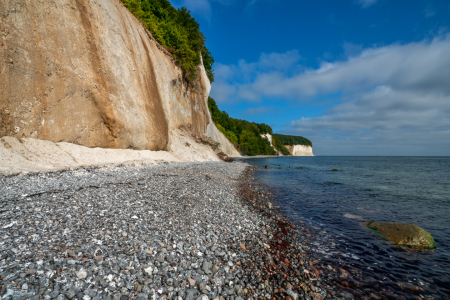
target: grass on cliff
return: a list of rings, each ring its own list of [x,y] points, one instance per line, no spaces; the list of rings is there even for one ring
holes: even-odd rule
[[[152,34],[156,40],[168,50],[186,73],[188,80],[195,80],[197,76],[197,66],[201,64],[200,54],[202,57],[204,66],[209,79],[212,83],[214,80],[213,66],[214,60],[211,54],[205,45],[205,38],[197,22],[186,8],[175,9],[168,0],[121,0],[124,5],[129,9],[131,13],[141,21]]]
[[[229,141],[233,143],[238,151],[243,155],[253,156],[256,155],[276,155],[275,151],[271,146],[269,141],[265,138],[261,137],[261,134],[272,134],[272,128],[268,125],[261,123],[247,122],[249,121],[232,118],[224,111],[220,111],[214,99],[209,96],[208,103],[208,107],[211,113],[212,119],[216,125],[217,128],[227,137]],[[284,155],[290,155],[290,151],[278,141],[273,138],[273,146]]]

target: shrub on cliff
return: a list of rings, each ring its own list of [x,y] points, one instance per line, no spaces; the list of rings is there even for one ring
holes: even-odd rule
[[[254,156],[255,155],[276,155],[275,151],[271,146],[269,141],[265,138],[261,137],[261,134],[272,133],[272,128],[266,124],[249,122],[244,120],[231,118],[226,112],[219,110],[215,101],[209,96],[208,105],[213,120],[219,130],[232,142],[240,153],[244,155]]]
[[[201,63],[200,54],[202,55],[203,63],[209,79],[212,83],[214,80],[214,76],[212,67],[214,60],[209,51],[205,45],[205,38],[197,22],[186,8],[175,9],[168,0],[121,0],[126,7],[140,20],[153,35],[155,39],[169,51],[180,65],[187,75],[190,80],[194,80],[197,75],[197,66]]]
[[[279,141],[284,145],[302,145],[311,146],[312,148],[312,143],[310,140],[300,136],[295,136],[278,134],[274,134],[273,137],[275,139]]]
[[[290,151],[277,139],[273,136],[272,137],[272,143],[275,149],[279,151],[281,154],[286,155],[291,155]]]

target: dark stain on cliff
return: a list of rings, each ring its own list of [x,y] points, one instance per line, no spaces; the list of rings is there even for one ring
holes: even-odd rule
[[[153,145],[152,150],[167,150],[168,142],[168,136],[169,134],[168,125],[162,105],[162,100],[157,86],[156,77],[152,60],[150,56],[150,52],[147,44],[144,37],[140,36],[143,45],[145,49],[147,62],[149,66],[148,72],[145,72],[145,81],[143,85],[147,94],[146,96],[145,106],[149,119],[151,119],[154,127],[158,129],[154,131],[158,134],[153,138]]]
[[[89,93],[88,97],[92,100],[99,112],[103,122],[110,132],[109,145],[105,146],[114,148],[116,145],[116,141],[118,134],[124,126],[117,119],[111,104],[111,100],[107,91],[108,89],[108,83],[102,72],[98,72],[97,80],[102,87],[106,89],[97,89]],[[90,52],[91,60],[92,70],[96,71],[102,68],[100,61],[99,51],[96,44],[95,38],[96,34],[90,20],[89,12],[87,10],[87,5],[86,0],[76,0],[75,2],[85,33]]]

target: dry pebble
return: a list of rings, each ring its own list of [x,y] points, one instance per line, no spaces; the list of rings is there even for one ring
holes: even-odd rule
[[[300,255],[302,248],[289,233],[289,224],[276,214],[276,209],[267,194],[259,196],[247,182],[252,181],[248,174],[251,167],[243,162],[211,162],[207,163],[167,163],[154,166],[129,166],[82,169],[52,173],[0,177],[0,300],[21,299],[93,299],[178,299],[220,299],[234,300],[249,299],[338,299],[322,286],[318,270],[310,266]]]

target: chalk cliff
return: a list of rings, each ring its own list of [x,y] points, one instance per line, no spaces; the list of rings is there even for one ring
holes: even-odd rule
[[[291,146],[288,145],[284,146],[288,149],[293,156],[314,156],[313,153],[312,147],[311,146],[303,145],[295,145]]]
[[[181,69],[175,62],[171,54],[158,44],[147,29],[117,0],[65,0],[55,1],[33,0],[1,0],[0,8],[0,137],[31,138],[59,142],[65,142],[90,147],[148,150],[173,150],[182,146],[180,127],[189,126],[193,131],[211,137],[221,144],[222,151],[233,156],[240,155],[233,146],[213,124],[208,110],[207,101],[211,86],[203,66],[199,66],[199,77],[193,85],[186,82]]]
[[[266,138],[269,142],[271,147],[274,149],[277,154],[277,155],[282,156],[282,154],[276,149],[275,148],[273,145],[273,142],[272,135],[269,133],[265,134],[261,134],[261,137]]]

